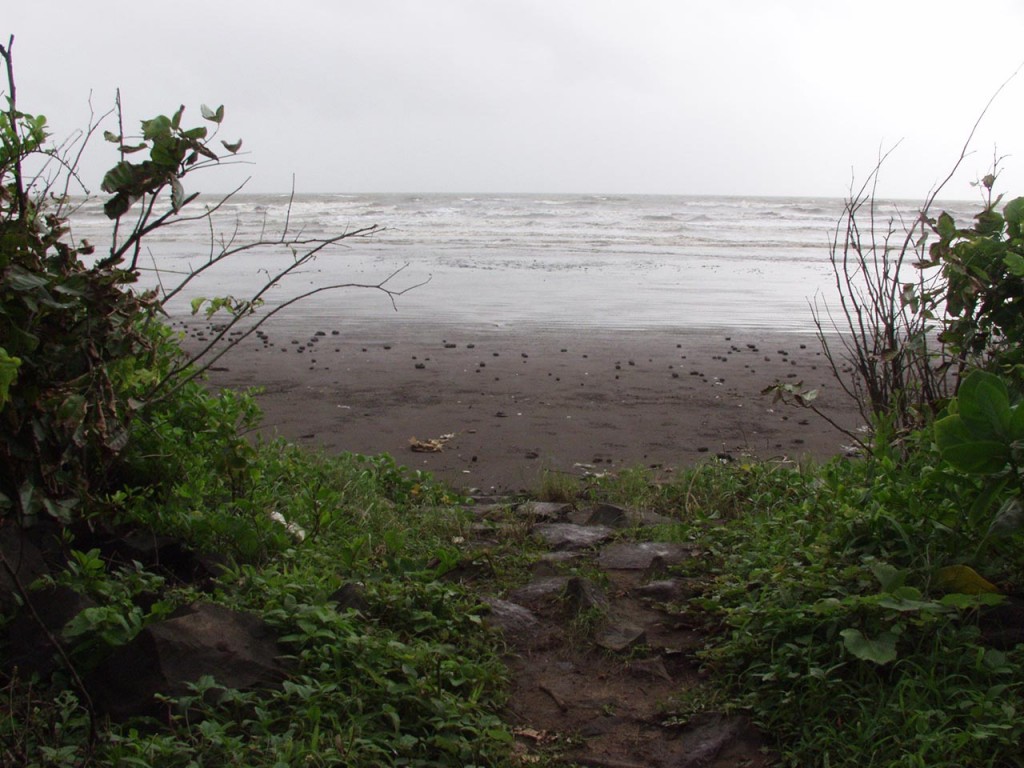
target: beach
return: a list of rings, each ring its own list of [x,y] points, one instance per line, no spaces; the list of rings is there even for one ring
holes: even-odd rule
[[[207,374],[210,387],[261,388],[257,399],[265,414],[261,434],[332,452],[387,453],[409,469],[426,471],[456,488],[481,493],[510,493],[537,489],[545,471],[582,477],[645,466],[665,475],[700,461],[824,459],[847,452],[851,439],[811,411],[777,402],[761,392],[778,381],[820,391],[815,404],[830,418],[851,431],[861,426],[856,409],[834,380],[813,333],[776,333],[747,329],[633,330],[504,328],[390,323],[380,329],[369,326],[269,327],[265,334],[248,336],[216,363]],[[209,325],[192,320],[186,324],[186,348],[195,349],[210,335]]]
[[[216,362],[207,375],[210,387],[257,388],[265,416],[261,433],[334,452],[387,453],[409,468],[426,471],[458,488],[497,493],[536,489],[546,471],[582,477],[644,466],[665,474],[696,462],[716,460],[827,458],[845,453],[852,440],[813,412],[775,402],[761,391],[779,382],[819,391],[815,405],[848,431],[862,426],[856,409],[832,377],[815,337],[812,310],[836,306],[827,245],[843,203],[836,199],[595,195],[324,194],[320,195],[238,195],[219,208],[212,221],[186,220],[152,238],[139,283],[166,291],[228,243],[262,241],[263,245],[216,264],[186,286],[166,308],[186,333],[186,347],[198,349],[224,315],[190,315],[191,303],[207,296],[262,296],[257,318],[306,293],[308,297],[288,307]],[[267,289],[269,280],[293,265],[296,254],[278,239],[286,233],[302,242],[379,225],[372,238],[345,239]],[[76,214],[75,235],[101,244],[109,226],[100,206],[89,204]],[[393,294],[365,288],[383,283]]]

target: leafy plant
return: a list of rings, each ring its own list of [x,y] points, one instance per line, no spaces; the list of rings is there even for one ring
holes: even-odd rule
[[[699,517],[685,526],[685,533],[706,555],[687,567],[707,585],[705,593],[689,602],[688,611],[702,614],[712,635],[701,656],[707,678],[715,688],[714,705],[745,709],[773,738],[773,745],[784,765],[1018,765],[1024,691],[1017,678],[1023,645],[1007,651],[989,647],[979,631],[977,617],[986,607],[1004,598],[982,590],[977,594],[949,593],[937,574],[963,557],[964,539],[953,526],[977,488],[969,478],[945,464],[922,441],[911,444],[910,465],[881,458],[871,462],[835,461],[806,474],[779,467],[770,474],[729,466],[703,467],[701,486],[733,490],[729,493],[689,495],[729,509],[738,504],[744,513],[724,516],[711,505],[703,510],[715,523],[703,526]],[[1014,584],[1023,569],[1019,556],[1004,574]],[[698,702],[686,702],[681,709],[689,712]],[[684,488],[693,478],[677,480]]]
[[[1002,196],[992,196],[997,173],[993,172],[980,182],[986,196],[984,208],[975,216],[975,225],[966,228],[958,227],[952,217],[943,212],[931,225],[938,238],[929,248],[927,266],[940,266],[944,279],[941,294],[947,318],[941,336],[958,362],[961,370],[969,366],[989,369],[1009,376],[1018,384],[1024,382],[1024,262],[1024,198],[1014,198],[998,211]]]
[[[985,485],[967,514],[973,523],[981,528],[981,520],[993,503],[1009,488],[1009,494],[988,526],[987,535],[1004,535],[1020,531],[1024,525],[1024,511],[1020,502],[1024,494],[1024,409],[1019,402],[1012,402],[1009,388],[1002,377],[980,370],[973,370],[962,380],[958,395],[950,404],[948,414],[935,423],[935,438],[943,458],[963,473],[984,478]]]

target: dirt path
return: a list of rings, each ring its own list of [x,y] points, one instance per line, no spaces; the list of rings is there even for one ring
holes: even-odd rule
[[[503,596],[485,596],[492,610],[487,622],[502,631],[508,646],[507,662],[511,677],[511,696],[505,716],[515,728],[523,765],[552,758],[556,763],[601,768],[692,768],[770,765],[759,733],[743,717],[703,714],[685,721],[676,714],[679,695],[700,683],[694,652],[703,645],[703,638],[688,622],[684,606],[696,585],[673,573],[673,567],[701,554],[689,545],[672,542],[638,541],[625,533],[671,521],[605,504],[582,507],[565,504],[530,502],[514,505],[494,500],[476,504],[474,529],[479,547],[500,546],[504,536],[528,536],[544,542],[546,550],[531,565],[529,582]]]

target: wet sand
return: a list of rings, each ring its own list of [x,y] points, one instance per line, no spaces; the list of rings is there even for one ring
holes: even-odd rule
[[[812,332],[773,334],[758,330],[614,331],[579,329],[506,329],[476,326],[388,324],[386,328],[329,326],[307,328],[270,326],[264,336],[244,339],[211,369],[208,382],[214,387],[262,387],[258,400],[265,413],[262,433],[329,450],[374,454],[385,451],[410,468],[426,470],[458,488],[502,492],[536,489],[543,471],[564,472],[579,476],[645,465],[665,472],[712,457],[797,459],[807,455],[822,459],[842,453],[851,440],[811,411],[774,403],[760,391],[778,381],[820,390],[816,405],[844,427],[856,429],[860,422],[855,408],[833,379]],[[414,452],[410,440],[441,442],[439,452]],[[186,348],[201,342],[206,325],[189,327]]]

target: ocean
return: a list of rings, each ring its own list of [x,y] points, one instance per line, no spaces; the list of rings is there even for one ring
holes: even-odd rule
[[[388,287],[405,293],[392,301],[381,292],[351,288],[321,292],[278,313],[274,322],[290,326],[411,324],[439,326],[468,325],[525,330],[607,330],[754,328],[786,332],[812,329],[811,304],[835,306],[835,288],[828,250],[844,207],[841,199],[606,195],[315,194],[290,196],[286,194],[240,194],[230,199],[208,220],[195,215],[219,198],[204,196],[190,206],[191,217],[148,235],[140,263],[142,285],[170,288],[224,245],[279,238],[287,225],[290,236],[319,239],[377,224],[382,229],[369,238],[351,238],[326,251],[267,294],[270,306],[322,286],[353,283],[373,285],[391,276]],[[210,269],[186,288],[169,308],[172,313],[186,314],[193,297],[231,295],[241,299],[260,289],[294,258],[289,248],[277,244],[243,252]],[[102,214],[102,199],[84,203],[72,217],[72,236],[109,249],[110,223]],[[880,220],[897,211],[909,222],[916,218],[914,203],[886,203]],[[969,203],[950,210],[958,220],[969,216]]]

